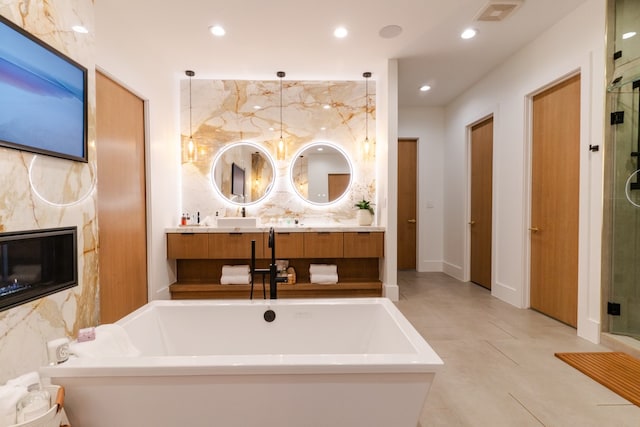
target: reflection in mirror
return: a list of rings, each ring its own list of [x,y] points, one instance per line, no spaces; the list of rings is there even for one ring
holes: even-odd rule
[[[242,205],[255,203],[266,197],[273,186],[275,170],[271,157],[258,145],[246,142],[228,145],[219,153],[214,161],[212,171],[212,181],[218,193],[227,200],[233,203]]]
[[[295,156],[295,160],[291,166],[290,173],[291,183],[297,193],[308,202],[316,204],[329,204],[341,198],[347,191],[351,183],[352,171],[350,163],[345,152],[336,146],[328,143],[314,143],[304,148]]]

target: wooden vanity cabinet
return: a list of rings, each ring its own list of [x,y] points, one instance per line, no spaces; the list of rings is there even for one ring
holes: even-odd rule
[[[380,232],[345,232],[343,237],[344,243],[344,258],[382,258],[384,255],[384,234]]]
[[[253,233],[231,232],[229,233],[208,233],[208,258],[215,259],[242,259],[249,260],[251,257],[251,241],[256,240],[256,258],[264,258],[264,233]]]
[[[167,258],[172,259],[205,259],[209,258],[208,243],[208,235],[203,233],[167,233]]]
[[[288,261],[296,270],[297,280],[296,284],[279,283],[278,288],[278,298],[351,297],[382,297],[382,283],[379,277],[379,264],[384,255],[384,232],[378,231],[371,232],[351,231],[340,232],[294,231],[276,231],[276,258]],[[249,298],[250,285],[219,285],[222,267],[229,264],[249,264],[251,256],[251,241],[256,240],[256,268],[267,269],[270,262],[271,250],[268,246],[268,233],[241,232],[221,233],[167,233],[167,257],[176,260],[177,281],[170,286],[172,299],[244,299]],[[316,264],[337,264],[339,284],[310,284],[309,265]],[[259,274],[255,278],[254,298],[262,298],[262,279]],[[266,293],[268,294],[268,275],[266,281]]]
[[[344,255],[344,241],[342,232],[307,232],[302,234],[304,235],[304,251],[303,249],[304,258],[342,258]]]
[[[304,233],[294,232],[275,232],[276,246],[276,255],[278,259],[302,258],[304,255]],[[268,247],[268,233],[266,233],[264,237],[264,250],[265,258],[271,258],[271,248]]]

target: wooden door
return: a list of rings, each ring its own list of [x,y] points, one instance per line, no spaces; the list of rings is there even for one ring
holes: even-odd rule
[[[492,170],[493,148],[493,119],[492,117],[472,127],[471,132],[471,188],[470,243],[470,281],[491,290],[492,242]]]
[[[417,221],[416,197],[417,181],[417,140],[413,139],[400,139],[398,142],[398,204],[397,245],[398,249],[397,260],[397,268],[401,270],[416,270],[416,257],[417,248],[416,243]]]
[[[533,97],[532,189],[530,234],[531,250],[530,296],[532,308],[577,328],[578,249],[580,106],[580,76],[577,75]]]
[[[345,192],[349,184],[352,175],[348,174],[328,174],[328,201],[330,202],[336,200],[342,196]]]
[[[98,218],[99,236],[99,262],[100,318],[101,324],[114,322],[147,302],[146,201],[144,133],[144,104],[142,100],[104,75],[96,72],[97,120],[97,139],[96,143],[97,161]]]

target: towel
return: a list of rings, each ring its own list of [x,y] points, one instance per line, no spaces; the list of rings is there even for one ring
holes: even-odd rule
[[[250,273],[250,269],[249,265],[224,265],[222,268],[222,276],[236,276],[247,275]]]
[[[225,275],[223,274],[219,282],[224,285],[233,284],[249,284],[251,280],[251,274],[241,274]]]
[[[112,324],[99,325],[95,329],[95,340],[80,342],[75,341],[70,344],[70,351],[74,354],[80,357],[135,357],[140,355],[141,353],[131,342],[126,331],[120,325]]]
[[[15,378],[7,381],[6,386],[22,386],[28,389],[32,385],[41,385],[39,373],[35,371],[32,371]]]
[[[16,405],[23,397],[27,395],[28,391],[26,386],[16,385],[5,385],[0,387],[0,426],[10,426],[16,424],[17,418]]]
[[[310,278],[311,283],[318,284],[336,284],[338,281],[338,275],[336,274],[312,274],[311,273]]]
[[[337,274],[337,265],[323,264],[311,264],[309,268],[310,275],[311,274]]]

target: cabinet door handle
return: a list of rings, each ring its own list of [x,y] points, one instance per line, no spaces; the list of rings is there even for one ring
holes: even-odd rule
[[[188,236],[195,235],[195,233],[191,232],[182,232],[184,233],[179,233],[184,236]]]
[[[282,235],[289,235],[292,233],[288,232],[278,232],[275,234]]]
[[[417,222],[416,219],[410,219],[406,222],[414,224]]]
[[[230,232],[229,235],[232,236],[242,236],[243,233],[239,232]]]
[[[530,231],[534,233],[538,233],[536,232],[540,231],[539,228],[535,227],[530,227],[529,230]]]
[[[475,220],[474,222],[473,220],[469,222],[469,225],[473,226],[474,224],[475,226]]]
[[[356,233],[359,235],[369,235],[372,233],[368,232],[360,232],[360,231]]]

